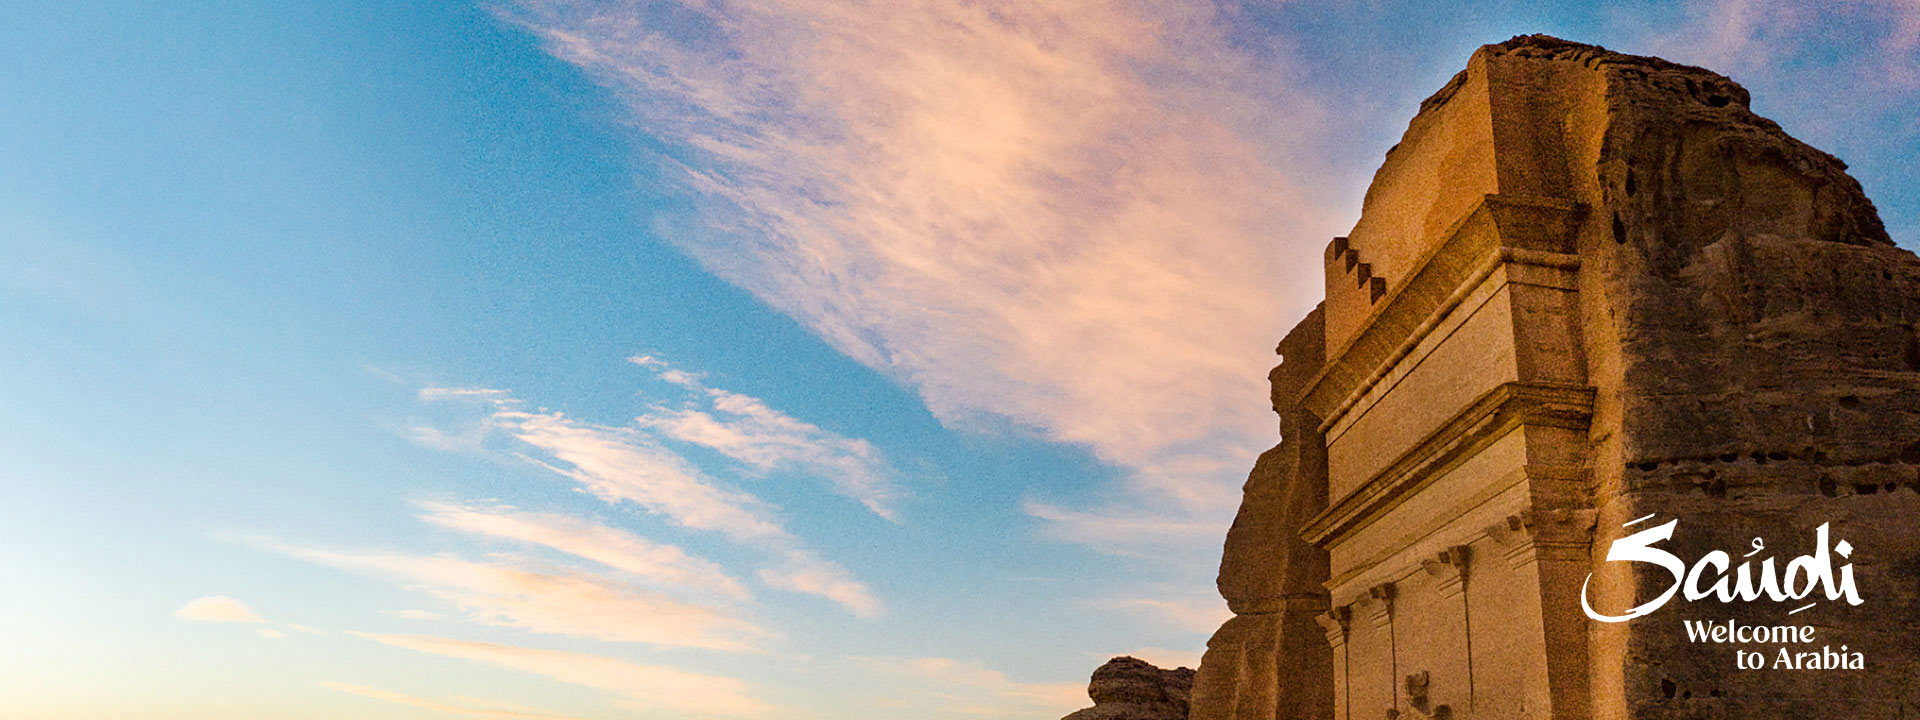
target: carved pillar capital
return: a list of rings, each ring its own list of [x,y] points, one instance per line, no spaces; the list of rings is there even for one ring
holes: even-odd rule
[[[1503,555],[1512,567],[1518,568],[1531,562],[1533,558],[1533,534],[1531,526],[1531,511],[1526,511],[1519,514],[1508,516],[1485,529],[1486,534],[1501,550]]]
[[[1378,584],[1370,588],[1367,594],[1369,618],[1376,627],[1384,628],[1392,624],[1393,602],[1395,595],[1395,587],[1392,582]]]
[[[1464,582],[1467,576],[1470,549],[1465,545],[1456,545],[1441,551],[1433,557],[1421,561],[1421,568],[1435,578],[1437,588],[1444,597],[1456,597],[1464,591]]]
[[[1333,607],[1326,612],[1314,616],[1315,621],[1323,627],[1330,645],[1337,649],[1347,642],[1352,616],[1352,610],[1349,606]]]

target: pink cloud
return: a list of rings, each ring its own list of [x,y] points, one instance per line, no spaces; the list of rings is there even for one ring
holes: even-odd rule
[[[508,436],[521,445],[520,457],[572,481],[583,490],[612,505],[630,504],[680,527],[717,534],[758,551],[769,559],[756,575],[769,588],[823,597],[864,618],[883,612],[881,601],[847,569],[819,555],[781,525],[777,508],[748,493],[726,486],[664,443],[668,440],[706,446],[748,465],[763,468],[798,466],[840,478],[841,486],[865,493],[871,509],[892,496],[890,470],[869,443],[844,438],[775,411],[757,399],[705,386],[697,376],[645,357],[631,359],[712,404],[713,412],[656,408],[628,428],[579,421],[560,413],[517,411],[518,400],[506,394],[488,394],[487,412],[459,449],[481,448],[494,435]],[[738,597],[746,591],[713,564],[629,533],[575,518],[525,513],[513,509],[428,504],[424,520],[455,529],[537,544],[657,582],[692,584]]]
[[[878,448],[864,440],[844,437],[776,410],[755,397],[707,386],[698,376],[673,367],[651,356],[638,356],[628,361],[652,371],[661,379],[679,385],[697,395],[697,404],[679,408],[657,407],[636,419],[636,425],[677,441],[703,446],[758,470],[794,470],[826,480],[840,494],[856,500],[880,517],[899,522],[893,506],[904,493],[895,481],[898,474]]]
[[[1134,474],[1114,503],[1150,501],[1162,513],[1223,525],[1231,511],[1242,466],[1274,435],[1263,397],[1274,337],[1311,305],[1321,285],[1315,257],[1339,216],[1324,213],[1312,146],[1326,124],[1327,108],[1295,87],[1283,56],[1245,51],[1227,39],[1211,4],[906,2],[877,8],[820,0],[779,3],[689,2],[674,9],[674,35],[633,5],[530,0],[508,15],[545,38],[552,53],[587,70],[629,99],[637,127],[688,150],[679,177],[706,207],[700,219],[666,233],[713,271],[797,318],[845,353],[914,387],[943,422],[966,428],[1018,427],[1055,441],[1078,444]]]
[[[467,533],[539,545],[624,572],[630,576],[662,587],[709,592],[735,599],[747,599],[745,588],[714,562],[689,555],[679,547],[655,543],[630,532],[582,518],[554,513],[533,513],[498,505],[421,502],[421,521]]]
[[[663,667],[642,665],[595,655],[425,636],[354,633],[359,636],[397,648],[478,662],[544,676],[555,680],[611,692],[652,708],[701,716],[756,717],[770,716],[775,708],[751,696],[744,683],[734,678],[694,673]]]
[[[686,528],[718,532],[736,540],[752,542],[784,537],[786,533],[773,521],[771,508],[750,495],[718,486],[682,457],[632,430],[575,422],[558,413],[530,413],[505,411],[495,413],[490,420],[520,441],[543,450],[562,464],[549,467],[575,480],[594,495],[609,502],[630,502]]]
[[[295,547],[261,542],[264,547],[301,560],[386,578],[459,606],[473,623],[525,629],[532,632],[615,641],[736,651],[755,651],[754,643],[769,636],[768,632],[717,607],[689,603],[597,575],[566,569],[533,570],[500,562],[476,562],[448,556],[427,556],[385,552],[344,552]]]
[[[1225,602],[1207,588],[1204,595],[1197,594],[1163,597],[1129,597],[1101,600],[1097,604],[1104,608],[1138,616],[1150,627],[1180,630],[1203,636],[1211,634],[1232,616]]]
[[[1002,672],[977,663],[942,657],[871,657],[853,659],[862,672],[888,676],[895,689],[894,699],[928,714],[1045,717],[1067,713],[1090,703],[1085,685],[1078,683],[1039,683],[1015,681]]]
[[[1920,136],[1920,123],[1912,122],[1914,104],[1920,101],[1920,2],[1909,0],[1874,0],[1762,2],[1758,0],[1704,0],[1683,5],[1659,22],[1619,10],[1609,17],[1624,30],[1628,51],[1651,53],[1676,61],[1703,66],[1732,77],[1754,91],[1757,106],[1813,145],[1831,150],[1845,150],[1842,145],[1859,145],[1863,136],[1880,145],[1911,144]],[[1847,106],[1848,113],[1830,112],[1834,106]]]
[[[784,552],[784,558],[762,569],[757,576],[767,586],[798,593],[815,595],[832,600],[858,616],[871,618],[882,613],[882,605],[865,584],[858,581],[848,571],[836,564],[822,559],[807,550],[795,550]]]

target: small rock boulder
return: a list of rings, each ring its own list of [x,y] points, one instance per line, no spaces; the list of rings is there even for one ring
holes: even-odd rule
[[[1137,658],[1124,656],[1114,658],[1094,671],[1087,691],[1095,706],[1068,714],[1063,720],[1186,720],[1189,709],[1189,694],[1195,670],[1183,667],[1167,671]]]

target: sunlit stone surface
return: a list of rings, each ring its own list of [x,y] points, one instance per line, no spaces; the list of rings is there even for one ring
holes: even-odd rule
[[[1427,100],[1374,178],[1355,229],[1326,247],[1326,300],[1279,344],[1283,361],[1271,376],[1282,442],[1257,460],[1224,551],[1218,585],[1236,615],[1213,636],[1190,694],[1194,720],[1304,718],[1585,718],[1910,717],[1920,710],[1920,478],[1920,259],[1892,245],[1870,201],[1840,163],[1751,112],[1744,88],[1708,71],[1534,35],[1482,48],[1449,84]],[[1632,622],[1594,623],[1579,605],[1583,580],[1592,604],[1618,613],[1663,591],[1672,581],[1659,567],[1599,562],[1630,520],[1681,521],[1666,549],[1689,562],[1716,548],[1739,558],[1761,536],[1781,560],[1810,551],[1811,529],[1825,523],[1850,543],[1863,605],[1824,601],[1791,617],[1779,602],[1677,602]],[[1843,645],[1866,658],[1864,670],[1737,671],[1729,645],[1689,642],[1682,621],[1731,619],[1743,625],[1813,624],[1821,637],[1802,653]]]

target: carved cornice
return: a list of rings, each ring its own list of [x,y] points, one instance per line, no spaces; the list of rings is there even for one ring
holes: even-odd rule
[[[1363,485],[1337,501],[1302,527],[1301,537],[1310,543],[1324,548],[1393,507],[1461,460],[1481,450],[1514,428],[1523,425],[1585,429],[1592,418],[1593,387],[1558,384],[1510,382],[1495,387],[1404,453]]]
[[[1443,322],[1471,293],[1476,286],[1508,262],[1572,270],[1578,267],[1581,259],[1572,253],[1574,232],[1585,206],[1554,198],[1508,195],[1486,195],[1413,265],[1410,274],[1377,302],[1356,333],[1327,354],[1328,362],[1293,401],[1310,409],[1322,421],[1321,432],[1333,426],[1349,409]]]

